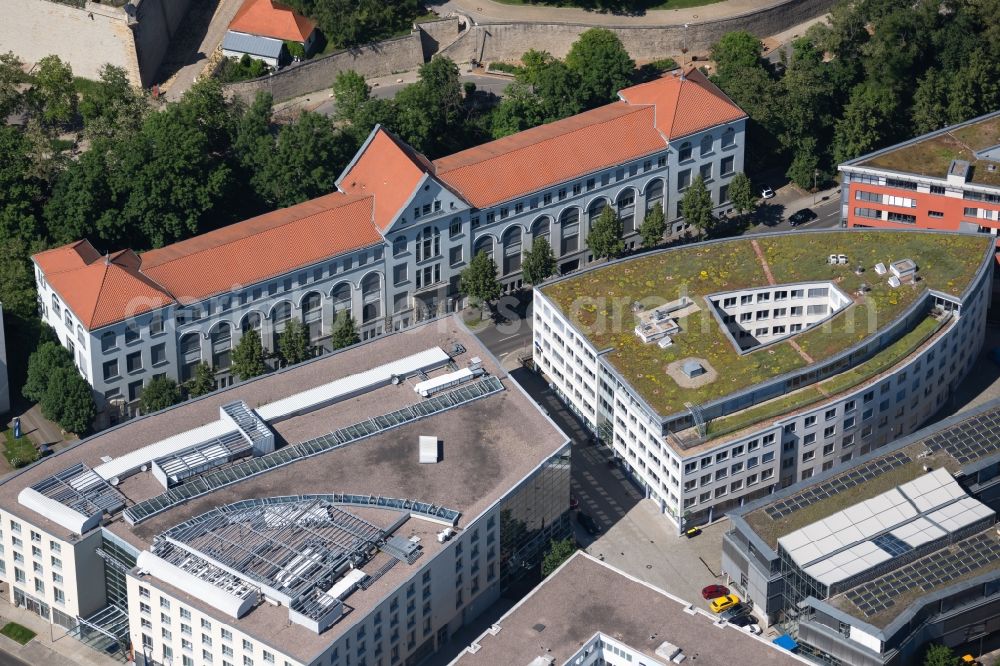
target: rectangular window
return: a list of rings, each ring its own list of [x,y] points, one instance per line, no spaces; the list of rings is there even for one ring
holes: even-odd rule
[[[734,171],[735,156],[728,156],[721,160],[720,167],[720,171],[721,175],[725,176],[733,173]]]
[[[165,343],[160,343],[151,347],[151,361],[153,366],[157,366],[167,362],[165,351]]]
[[[677,178],[677,188],[679,192],[686,189],[690,186],[691,182],[691,169],[686,169],[679,172]]]
[[[710,163],[701,165],[700,170],[700,175],[703,181],[707,182],[712,180],[713,170],[713,165]]]
[[[126,356],[127,372],[132,373],[140,371],[143,369],[141,352],[134,352]]]
[[[117,358],[103,363],[103,376],[105,381],[109,381],[117,378],[120,376],[118,362]]]

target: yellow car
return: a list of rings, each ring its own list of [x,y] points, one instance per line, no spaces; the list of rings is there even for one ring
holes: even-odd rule
[[[713,599],[710,604],[711,611],[715,613],[720,613],[735,606],[741,602],[737,595],[733,594],[729,594],[724,596]]]

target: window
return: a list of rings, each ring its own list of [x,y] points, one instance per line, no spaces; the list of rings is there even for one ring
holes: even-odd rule
[[[151,362],[154,367],[163,364],[167,362],[165,351],[165,343],[160,343],[162,344],[153,345],[150,350],[151,354]]]
[[[408,267],[406,263],[393,266],[393,283],[395,286],[399,286],[407,281],[407,271]]]
[[[687,189],[691,183],[691,169],[685,169],[678,172],[677,181],[677,188],[679,191]]]
[[[803,445],[809,445],[815,442],[816,437],[816,433],[807,433],[803,438]]]
[[[117,358],[103,363],[103,376],[105,381],[110,381],[120,377],[118,362]]]
[[[725,130],[722,135],[721,140],[721,146],[723,149],[731,147],[735,144],[735,130],[731,127]]]
[[[720,172],[722,176],[730,175],[734,172],[735,156],[730,156],[723,158],[720,164]]]
[[[449,249],[449,262],[451,266],[454,266],[463,263],[463,247],[460,245]]]
[[[141,353],[142,352],[138,351],[127,355],[126,360],[127,372],[132,373],[140,371],[143,369]]]
[[[700,175],[703,181],[707,182],[712,180],[713,170],[713,165],[710,163],[701,165],[700,170]]]
[[[106,353],[117,348],[117,336],[113,331],[109,331],[102,334],[101,339],[101,344],[102,352]]]
[[[461,218],[457,217],[451,221],[449,228],[449,237],[453,238],[461,234],[462,229]]]
[[[692,155],[692,144],[689,142],[685,142],[681,144],[678,153],[678,158],[680,162],[683,162],[691,159]]]
[[[126,345],[139,341],[140,337],[139,329],[136,323],[130,322],[126,324],[124,337]]]

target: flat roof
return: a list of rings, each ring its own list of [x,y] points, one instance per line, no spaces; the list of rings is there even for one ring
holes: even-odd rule
[[[1000,186],[1000,163],[994,149],[1000,146],[1000,113],[994,113],[930,133],[846,163],[850,166],[870,167],[946,180],[954,160],[968,163],[969,170],[968,181],[977,185]]]
[[[481,358],[485,371],[499,379],[506,389],[309,458],[298,460],[171,507],[131,527],[119,514],[106,528],[141,550],[150,549],[155,538],[173,527],[220,506],[248,499],[314,494],[348,493],[417,500],[461,512],[456,527],[461,530],[539,465],[564,447],[568,440],[506,374],[493,357],[456,318],[448,317],[320,358],[300,366],[252,380],[100,433],[37,463],[0,484],[0,506],[63,539],[76,538],[69,530],[17,502],[20,491],[81,462],[92,468],[137,449],[218,420],[220,406],[242,399],[251,409],[435,346],[450,352],[458,345],[467,350],[454,359],[462,367],[475,355]],[[347,597],[353,612],[324,634],[288,622],[288,609],[261,604],[239,620],[221,619],[298,659],[309,660],[378,601],[412,574],[408,564],[397,565],[370,588]],[[413,390],[419,376],[376,388],[311,412],[270,424],[279,443],[278,450],[408,406],[428,402]],[[116,489],[133,505],[165,492],[162,486],[147,470],[122,479]],[[438,550],[434,534],[442,526],[412,517],[394,531],[395,536],[422,536],[423,563]],[[443,456],[437,464],[419,464],[419,437],[429,435],[442,440]],[[351,506],[346,508],[352,515],[361,512],[377,526],[387,528],[399,512]],[[201,600],[171,589],[187,602],[211,614],[219,614]],[[280,623],[273,620],[275,611],[283,615]],[[169,589],[162,581],[150,584]]]
[[[734,510],[769,547],[776,549],[779,539],[811,524],[829,517],[851,506],[873,498],[924,475],[926,467],[936,470],[943,469],[953,475],[958,475],[963,467],[1000,455],[1000,400],[994,400],[969,413],[962,413],[930,426],[897,441],[887,448],[856,460],[854,465],[845,470],[796,484],[766,499],[748,506],[746,511]]]
[[[771,644],[768,639],[754,636],[731,624],[719,624],[707,612],[652,586],[632,578],[623,572],[579,551],[544,581],[476,641],[479,648],[474,654],[464,650],[453,663],[458,666],[528,666],[538,657],[550,657],[560,666],[572,657],[599,632],[661,663],[668,663],[667,659],[656,654],[656,649],[666,641],[681,649],[688,661],[704,666],[730,666],[734,664],[795,664],[807,662]]]
[[[543,286],[540,291],[553,302],[598,351],[607,350],[604,357],[661,417],[686,411],[688,404],[698,405],[721,398],[774,377],[834,356],[876,333],[858,322],[877,321],[879,331],[912,305],[926,288],[960,297],[992,253],[992,239],[970,235],[867,230],[789,232],[702,243],[656,252],[599,266]],[[745,354],[739,354],[712,312],[706,296],[724,292],[775,285],[831,281],[853,301],[825,324]],[[656,342],[646,344],[632,331],[639,318],[631,308],[638,301],[648,310],[686,295],[694,300],[698,310],[677,319],[682,331],[671,335],[673,344],[663,349]],[[691,357],[705,359],[719,374],[713,381],[683,387],[670,374],[666,366]],[[921,281],[892,289],[886,276],[877,276],[874,266],[905,258],[916,261]],[[847,254],[848,264],[831,265],[827,260],[831,254]],[[862,296],[857,292],[863,283],[871,289]],[[858,276],[853,270],[859,264],[866,270]],[[842,391],[842,374],[834,377]]]

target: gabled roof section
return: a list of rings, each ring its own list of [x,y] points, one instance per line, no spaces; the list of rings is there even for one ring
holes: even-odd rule
[[[427,158],[412,148],[388,130],[377,124],[354,159],[337,181],[337,186],[347,194],[374,196],[374,224],[384,233],[389,228],[402,207],[411,197],[426,174],[433,173],[434,167]]]
[[[229,26],[229,30],[255,35],[296,42],[305,42],[316,28],[315,23],[282,3],[271,0],[245,0],[242,6]]]
[[[187,303],[289,272],[342,253],[382,243],[382,238],[372,221],[373,197],[336,192],[296,205],[275,211],[143,254],[141,258],[142,271],[172,292],[179,302]]]
[[[698,69],[691,66],[682,77],[680,69],[674,70],[655,80],[627,88],[619,92],[619,96],[626,102],[633,105],[653,105],[656,110],[656,127],[669,140],[674,140],[717,125],[747,117],[746,113],[731,100]]]
[[[527,130],[436,160],[434,164],[438,178],[462,194],[464,198],[478,208],[488,207],[574,178],[664,149],[667,143],[654,126],[654,109],[650,106],[633,106],[620,101],[584,113]]]
[[[80,241],[35,255],[33,258],[45,274],[45,278],[65,304],[89,331],[171,304],[175,302],[169,293],[139,271],[139,257],[129,249],[105,257],[101,256],[88,241]]]

